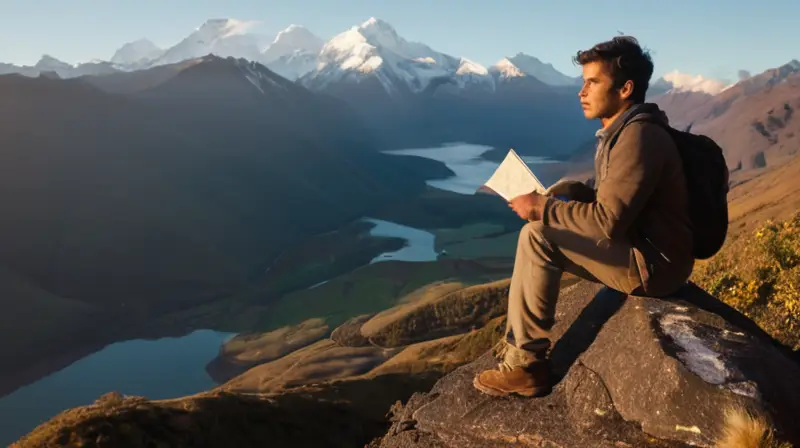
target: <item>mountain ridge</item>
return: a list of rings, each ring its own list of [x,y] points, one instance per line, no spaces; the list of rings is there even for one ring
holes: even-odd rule
[[[111,59],[104,62],[115,70],[127,71],[148,68],[162,64],[178,62],[214,54],[224,57],[244,58],[267,65],[270,69],[291,80],[296,80],[313,71],[320,63],[319,57],[321,48],[332,39],[322,40],[303,26],[293,24],[277,33],[273,39],[269,40],[262,36],[247,32],[256,22],[233,19],[209,19],[181,41],[165,49],[159,49],[144,38],[122,45]],[[498,72],[509,69],[508,65],[519,65],[516,70],[538,79],[551,86],[571,86],[580,84],[580,77],[572,77],[559,72],[552,65],[522,52],[504,57],[492,65],[477,64],[473,59],[471,64],[480,66],[479,72]],[[676,88],[685,90],[704,85],[709,89],[726,83],[708,78],[697,79],[699,75],[687,75],[674,70],[658,80],[668,86],[665,90]],[[373,17],[339,34],[343,34],[356,28],[367,28],[382,29],[389,36],[399,37],[395,29],[386,21]],[[60,77],[70,77],[91,74],[86,66],[83,71],[77,70],[82,64],[67,64],[73,67],[72,73],[59,72]],[[0,73],[13,71],[39,74],[34,69],[9,65],[5,68],[0,63]],[[411,90],[422,90],[430,77],[424,77],[419,85]],[[456,56],[444,55],[455,60],[470,59],[467,55]],[[453,68],[445,64],[443,70],[457,71],[458,64]],[[447,74],[457,80],[457,72]],[[490,81],[482,80],[479,84],[486,84]],[[411,58],[412,64],[426,61],[415,61]],[[430,74],[431,66],[424,70]],[[128,57],[122,57],[128,51]]]

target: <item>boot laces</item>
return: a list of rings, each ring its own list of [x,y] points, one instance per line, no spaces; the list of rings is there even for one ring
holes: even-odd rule
[[[503,356],[500,363],[498,363],[498,370],[505,373],[510,371],[517,367],[527,367],[533,360],[532,355],[524,350],[516,348],[510,344],[506,344],[503,352]]]
[[[507,351],[510,344],[504,339],[502,339],[496,343],[492,349],[493,356],[497,359],[501,360],[505,358]]]

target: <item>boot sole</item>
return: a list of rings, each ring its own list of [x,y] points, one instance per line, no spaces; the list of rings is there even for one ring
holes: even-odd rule
[[[523,389],[512,391],[504,391],[487,386],[481,383],[478,376],[476,376],[473,381],[473,386],[478,390],[485,394],[498,397],[504,397],[514,395],[516,395],[528,398],[544,396],[550,393],[552,387],[546,386],[535,388]]]

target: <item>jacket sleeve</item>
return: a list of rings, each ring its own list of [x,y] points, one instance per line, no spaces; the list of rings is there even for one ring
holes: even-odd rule
[[[668,132],[655,123],[636,122],[628,125],[622,130],[616,143],[609,152],[607,176],[598,182],[596,198],[593,202],[585,203],[573,201],[565,202],[549,197],[545,203],[542,218],[545,225],[585,235],[602,235],[613,240],[625,235],[632,223],[639,214],[658,184],[665,162],[664,154],[673,144]]]

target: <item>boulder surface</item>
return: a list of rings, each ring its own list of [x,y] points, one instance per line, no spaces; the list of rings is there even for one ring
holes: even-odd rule
[[[750,325],[745,317],[689,284],[673,297],[658,299],[624,295],[590,283],[583,282],[563,290],[557,309],[557,323],[553,332],[555,343],[551,355],[557,383],[550,395],[539,398],[498,398],[480,394],[472,385],[473,378],[482,370],[495,367],[496,360],[488,354],[440,379],[429,393],[415,393],[406,405],[393,407],[393,424],[386,436],[372,444],[381,447],[447,447],[538,446],[558,447],[713,446],[723,435],[726,409],[744,409],[770,419],[777,429],[779,438],[798,444],[800,432],[793,422],[800,413],[800,389],[796,385],[800,366]]]

